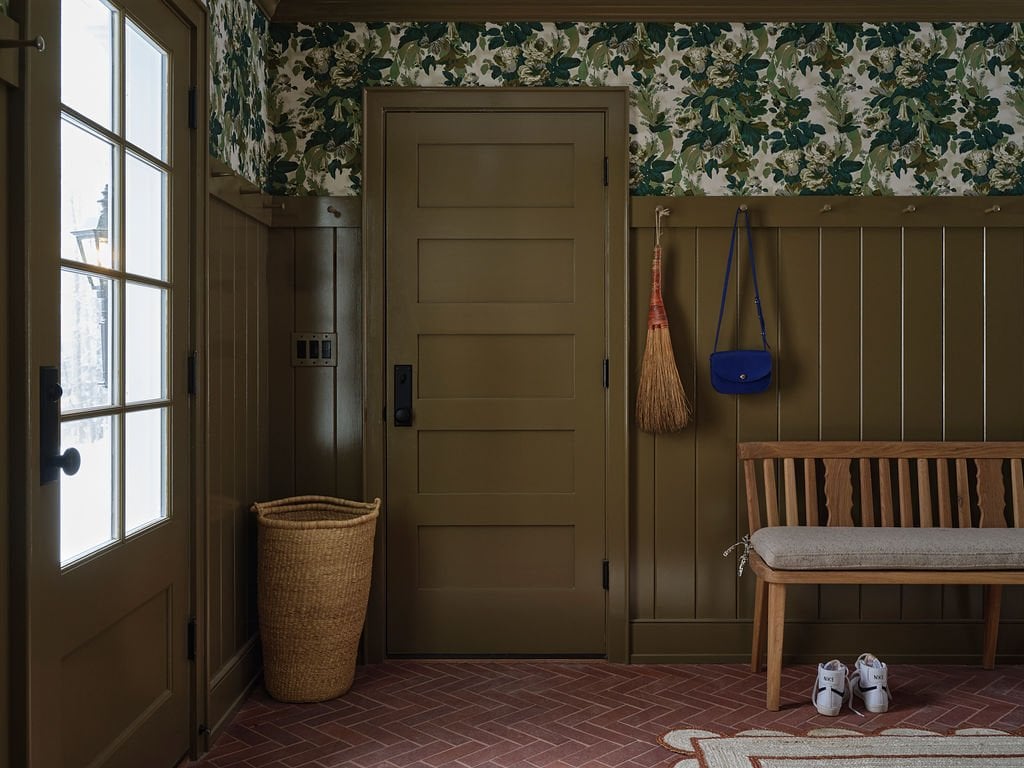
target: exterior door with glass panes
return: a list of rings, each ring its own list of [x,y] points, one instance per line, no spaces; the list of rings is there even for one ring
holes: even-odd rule
[[[29,227],[30,258],[42,260],[28,272],[36,277],[31,318],[40,319],[30,344],[39,362],[40,429],[45,433],[47,405],[51,402],[65,470],[47,483],[45,454],[30,524],[28,748],[31,768],[173,767],[190,749],[190,677],[186,634],[189,603],[189,409],[186,372],[195,161],[188,112],[196,49],[195,22],[160,0],[42,0],[60,20],[50,28],[50,50],[60,61],[42,64],[33,73],[42,100],[48,93],[45,66],[59,83],[59,109],[35,108],[28,121],[40,128],[27,139],[34,168],[46,168],[46,136],[59,147],[59,182],[34,188],[31,202],[39,219]],[[49,334],[45,291],[54,291],[59,319]],[[49,352],[59,349],[59,369],[46,371]],[[53,234],[48,241],[44,225],[49,215]],[[52,206],[41,205],[52,193]]]

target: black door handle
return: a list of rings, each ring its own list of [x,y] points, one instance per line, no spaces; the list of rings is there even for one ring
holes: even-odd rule
[[[412,426],[412,389],[413,367],[407,364],[395,364],[394,369],[394,426],[399,427],[407,427]]]
[[[69,448],[62,454],[58,454],[60,442],[59,404],[63,391],[59,383],[58,368],[50,366],[42,366],[40,372],[40,484],[47,484],[57,480],[62,469],[69,476],[77,473],[81,465],[81,456],[77,449]]]

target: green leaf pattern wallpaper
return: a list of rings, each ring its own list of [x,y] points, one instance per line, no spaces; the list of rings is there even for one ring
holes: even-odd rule
[[[225,162],[241,176],[262,186],[267,178],[267,160],[269,153],[267,98],[268,77],[266,68],[269,40],[269,22],[254,0],[209,0],[210,46],[210,95],[209,148],[212,156]]]
[[[228,90],[221,102],[234,108],[218,151],[235,153],[256,168],[267,151],[265,187],[275,194],[360,195],[361,103],[363,86],[627,86],[630,91],[630,188],[635,195],[991,195],[1024,193],[1024,26],[1007,23],[764,24],[696,23],[379,23],[270,24],[267,51],[268,135],[258,134],[259,84],[236,73],[237,60],[219,70],[236,74],[214,79]],[[235,7],[253,0],[214,0]],[[241,55],[233,40],[230,55]],[[258,104],[241,106],[250,97]]]

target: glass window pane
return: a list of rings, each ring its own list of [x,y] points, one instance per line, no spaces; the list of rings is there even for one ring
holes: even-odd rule
[[[78,261],[97,266],[112,267],[112,234],[115,230],[115,219],[111,201],[115,199],[113,189],[114,148],[110,143],[65,119],[61,129],[61,258],[70,261]]]
[[[116,514],[116,464],[114,460],[116,448],[116,417],[106,416],[95,418],[63,422],[61,426],[61,451],[73,446],[81,453],[81,467],[77,474],[70,476],[61,474],[60,532],[61,544],[60,558],[62,566],[117,539]]]
[[[168,84],[167,79],[167,54],[150,38],[128,21],[125,31],[126,61],[125,81],[126,95],[126,140],[166,162],[166,128]]]
[[[91,407],[100,407],[114,404],[116,396],[116,372],[115,321],[116,298],[114,281],[106,278],[63,268],[61,276],[61,385],[64,393],[61,402],[62,412]]]
[[[127,534],[167,516],[167,408],[126,413],[125,444],[126,469],[125,482],[125,528]]]
[[[125,342],[126,346],[125,371],[126,402],[131,403],[164,398],[166,391],[166,290],[129,282],[126,287]]]
[[[157,279],[166,279],[166,197],[167,181],[165,172],[128,153],[126,157],[125,176],[126,197],[125,226],[125,267],[128,272]]]
[[[114,88],[115,76],[114,59],[115,33],[117,18],[116,12],[100,0],[61,0],[61,97],[64,104],[108,129],[114,130]]]

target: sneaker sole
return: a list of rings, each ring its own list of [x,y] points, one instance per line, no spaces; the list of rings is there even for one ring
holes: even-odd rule
[[[835,708],[823,708],[815,704],[815,707],[819,714],[825,716],[834,717],[839,715],[842,709],[842,706]]]

